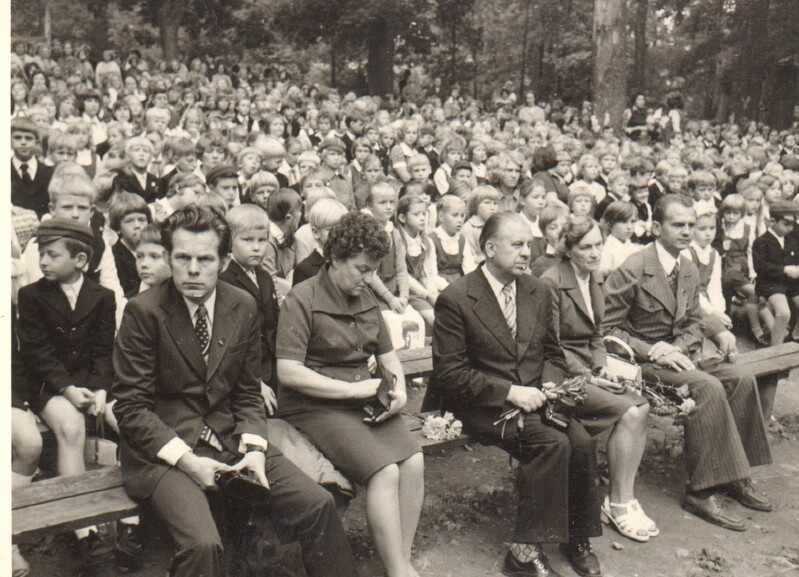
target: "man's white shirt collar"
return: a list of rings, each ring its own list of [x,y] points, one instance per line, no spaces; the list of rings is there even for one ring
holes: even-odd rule
[[[203,303],[206,309],[209,328],[209,333],[211,333],[214,320],[214,316],[216,295],[216,287],[207,300]],[[196,312],[199,307],[199,304],[190,300],[184,296],[183,299],[188,309],[189,315],[193,325],[196,323]]]
[[[665,272],[667,277],[672,271],[677,264],[677,259],[673,256],[663,247],[659,241],[655,241],[655,245],[659,261]]]

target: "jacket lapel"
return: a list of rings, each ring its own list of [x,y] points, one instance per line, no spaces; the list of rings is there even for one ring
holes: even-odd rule
[[[675,315],[677,304],[675,296],[671,290],[664,270],[658,258],[654,241],[646,250],[644,271],[645,277],[643,281],[642,288],[660,302],[673,315]],[[680,270],[680,278],[685,272]]]
[[[605,305],[604,300],[604,292],[603,287],[604,283],[603,274],[596,272],[592,274],[592,281],[590,285],[590,290],[592,303],[592,307],[594,312],[594,316],[593,320],[596,326],[601,325],[604,315],[604,309]]]
[[[241,286],[247,290],[257,301],[261,301],[259,288],[255,284],[249,276],[237,262],[231,260],[227,268],[232,272]]]
[[[592,325],[596,324],[594,317],[589,310],[582,293],[577,282],[576,275],[573,267],[569,261],[563,261],[560,265],[561,286],[585,317]]]
[[[689,261],[681,256],[679,260],[680,262],[680,269],[678,273],[678,279],[676,301],[676,307],[675,318],[680,319],[684,316],[687,308],[689,275],[688,268],[688,263]]]
[[[168,313],[165,323],[166,328],[180,352],[199,377],[204,379],[207,371],[206,367],[192,321],[188,313],[188,308],[172,282],[170,282],[162,297],[161,305]],[[219,313],[216,312],[214,316],[218,318]]]
[[[87,316],[91,312],[98,301],[96,295],[98,286],[88,278],[84,278],[83,284],[77,298],[76,305],[71,317],[72,323],[77,323]]]
[[[206,374],[206,382],[210,380],[217,369],[235,333],[240,321],[239,316],[236,311],[238,303],[228,291],[228,286],[220,282],[217,286],[217,291],[208,364]]]
[[[515,357],[517,353],[517,347],[499,304],[482,270],[473,276],[469,282],[468,295],[473,301],[473,310],[475,315],[492,335],[503,345],[509,353]],[[518,284],[517,286],[517,319],[521,317],[518,305]],[[521,323],[517,322],[517,331],[519,326],[529,323]]]
[[[42,298],[46,303],[63,317],[68,322],[72,319],[73,312],[70,307],[68,299],[57,282],[45,282],[42,286]]]
[[[517,327],[516,348],[517,358],[521,359],[525,353],[531,342],[533,333],[535,328],[534,324],[539,315],[537,310],[540,305],[536,285],[527,281],[527,277],[519,277],[516,282]],[[504,315],[502,320],[504,324]]]

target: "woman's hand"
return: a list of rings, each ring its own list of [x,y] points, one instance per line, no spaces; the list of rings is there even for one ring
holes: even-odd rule
[[[276,395],[273,389],[268,385],[261,380],[261,394],[264,400],[265,405],[270,416],[274,415],[277,408],[277,402]]]
[[[351,383],[352,399],[367,399],[375,396],[382,379],[378,378],[364,380]]]
[[[376,423],[380,423],[398,414],[403,410],[407,403],[407,393],[400,391],[392,391],[387,392],[390,399],[389,410],[381,414],[374,422]]]

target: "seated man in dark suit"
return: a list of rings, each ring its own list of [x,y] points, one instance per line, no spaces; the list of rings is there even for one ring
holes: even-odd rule
[[[428,394],[438,396],[442,408],[452,411],[464,424],[465,430],[485,444],[498,445],[520,462],[518,485],[519,503],[511,547],[502,567],[504,576],[556,576],[539,546],[547,542],[568,542],[564,549],[571,564],[580,575],[600,576],[599,564],[588,539],[601,534],[596,485],[596,467],[592,441],[580,422],[573,419],[565,431],[545,422],[542,412],[548,397],[542,389],[545,361],[564,374],[565,360],[552,325],[550,298],[544,283],[526,274],[532,243],[531,229],[520,214],[505,212],[489,217],[480,235],[480,246],[486,256],[485,265],[447,286],[436,302],[433,335],[434,378]],[[505,421],[503,413],[518,408],[521,415]]]
[[[299,540],[307,576],[357,576],[354,561],[331,495],[304,475],[267,441],[267,421],[260,389],[261,349],[257,304],[248,293],[217,280],[232,247],[228,225],[210,209],[193,205],[175,212],[162,224],[162,242],[170,257],[173,279],[136,296],[127,305],[114,349],[114,396],[118,399],[114,409],[120,428],[122,472],[127,492],[134,498],[148,500],[167,526],[178,550],[170,567],[172,577],[223,576],[222,543],[212,510],[231,513],[231,494],[219,494],[214,473],[228,471],[248,471],[262,486],[271,487],[271,498],[251,509],[259,519],[264,512],[281,540]],[[227,522],[246,522],[250,516],[227,515]]]
[[[653,234],[657,240],[643,250],[631,256],[606,279],[605,286],[605,314],[602,326],[604,333],[621,338],[632,348],[643,369],[644,377],[677,387],[687,383],[697,407],[687,415],[685,423],[685,453],[689,479],[682,505],[684,509],[712,523],[728,529],[741,531],[745,529],[744,520],[734,513],[723,509],[717,493],[726,493],[744,506],[761,511],[770,511],[772,506],[766,498],[756,494],[750,483],[750,466],[769,464],[771,460],[755,378],[745,370],[725,362],[698,369],[694,362],[702,352],[703,335],[702,316],[699,303],[699,273],[692,261],[679,255],[690,243],[696,218],[691,202],[677,194],[661,197],[653,212]]]

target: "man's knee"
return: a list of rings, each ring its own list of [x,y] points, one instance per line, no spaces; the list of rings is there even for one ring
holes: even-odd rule
[[[207,535],[195,536],[186,542],[174,557],[173,564],[184,564],[188,566],[199,568],[206,568],[210,569],[221,566],[221,562],[224,549],[218,534],[214,535],[208,533]]]
[[[523,464],[537,458],[552,458],[568,462],[572,449],[572,442],[566,433],[551,426],[546,426],[534,432],[524,429],[520,430],[517,447],[509,447],[511,454]],[[518,446],[519,454],[515,454]]]

